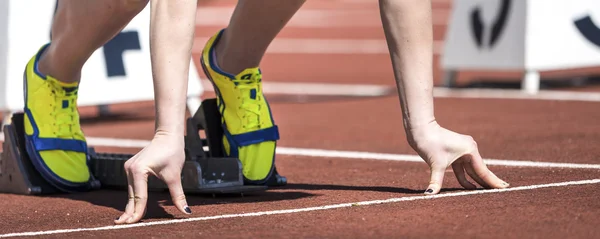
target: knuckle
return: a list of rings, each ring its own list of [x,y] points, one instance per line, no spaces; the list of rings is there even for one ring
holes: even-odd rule
[[[129,171],[131,168],[132,161],[131,160],[127,160],[124,164],[124,169],[127,171]]]
[[[137,195],[134,197],[134,201],[136,204],[140,202],[144,202],[147,198],[147,196]]]
[[[175,201],[184,201],[186,200],[186,196],[183,194],[177,194],[179,195],[175,195],[173,199]]]
[[[144,167],[142,165],[138,164],[133,164],[130,169],[130,172],[134,175],[142,175],[146,173],[146,171]]]
[[[469,135],[466,135],[465,138],[465,140],[472,144],[474,146],[478,145],[477,144],[477,143],[473,137]]]

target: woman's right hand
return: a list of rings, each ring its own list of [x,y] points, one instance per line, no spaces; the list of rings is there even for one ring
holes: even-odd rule
[[[411,128],[407,129],[407,137],[410,145],[429,166],[431,171],[429,186],[424,194],[436,194],[440,192],[447,167],[451,165],[458,182],[466,189],[474,189],[477,187],[467,179],[466,174],[478,184],[485,188],[506,188],[510,185],[499,178],[487,168],[478,150],[477,144],[471,136],[459,134],[444,128],[439,125],[435,120],[427,124],[422,125],[417,128]]]

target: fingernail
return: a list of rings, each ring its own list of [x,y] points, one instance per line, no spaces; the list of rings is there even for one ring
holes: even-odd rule
[[[186,213],[190,214],[193,212],[191,210],[187,205],[184,209]]]
[[[428,189],[424,192],[429,193],[433,193],[433,189]]]

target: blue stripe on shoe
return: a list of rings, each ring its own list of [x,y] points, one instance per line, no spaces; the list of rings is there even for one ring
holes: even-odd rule
[[[86,142],[78,140],[71,139],[49,138],[43,138],[33,137],[32,141],[33,141],[36,151],[60,150],[65,151],[71,151],[83,153],[87,153],[87,146]]]
[[[79,183],[71,182],[61,178],[50,169],[43,160],[39,152],[34,149],[33,141],[32,137],[26,136],[25,144],[26,152],[28,153],[31,162],[43,178],[49,183],[58,189],[64,192],[82,192],[89,191],[91,188],[90,181]],[[92,175],[90,175],[91,180]]]
[[[33,69],[34,73],[35,73],[41,78],[45,80],[47,79],[46,75],[40,72],[39,70],[38,63],[41,56],[50,45],[52,43],[48,43],[41,47],[41,48],[36,55],[35,58]]]
[[[214,51],[216,45],[220,39],[225,29],[221,29],[223,30],[219,31],[208,51],[208,59],[204,59],[204,53],[200,58],[202,67],[205,74],[208,78],[216,92],[217,97],[217,101],[221,116],[224,114],[226,107],[225,103],[222,99],[221,93],[219,89],[209,73],[206,69],[205,63],[207,63],[211,69],[219,74],[229,77],[231,79],[235,79],[235,76],[224,71],[219,68],[216,63],[215,55]],[[227,130],[226,124],[223,117],[220,118],[223,124],[222,127],[224,131],[228,131]],[[227,140],[231,142],[231,137]],[[237,158],[237,152],[235,156]]]
[[[205,60],[203,56],[200,57],[201,65],[201,66],[205,74],[208,78],[214,89],[217,96],[217,104],[219,108],[221,116],[224,114],[225,108],[225,104],[222,99],[221,93],[219,89],[214,82],[214,81],[209,73],[206,68],[205,64]],[[224,123],[224,120],[222,116],[221,119],[222,123]],[[224,125],[224,129],[226,128]]]
[[[273,127],[262,129],[255,131],[231,136],[233,140],[239,146],[246,146],[259,143],[266,141],[275,141],[279,139],[279,133],[278,128],[275,124]]]
[[[25,106],[24,111],[30,122],[34,133],[31,135],[37,137],[39,134],[39,130],[37,125],[29,108]],[[25,98],[25,105],[27,105],[27,93],[25,93],[26,97]],[[26,88],[27,86],[27,82],[25,80],[24,84]],[[26,132],[25,134],[27,135]]]
[[[226,72],[225,72],[218,67],[213,56],[214,56],[214,53],[215,47],[220,39],[225,29],[222,29],[217,35],[210,48],[208,53],[209,57],[208,62],[211,68],[218,73],[222,75],[224,75],[232,79],[235,79],[235,76]]]
[[[229,144],[230,152],[228,156],[238,158],[239,156],[238,147],[237,143],[233,140],[233,136],[227,131],[226,127],[227,126],[223,124],[222,126],[224,130],[223,131],[224,134]]]

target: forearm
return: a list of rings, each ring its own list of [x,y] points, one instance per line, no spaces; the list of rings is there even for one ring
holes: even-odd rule
[[[195,28],[195,21],[197,5],[197,0],[151,0],[150,46],[153,78],[156,116],[156,133],[184,134],[184,121],[186,106],[187,87],[192,46]]]
[[[405,129],[412,129],[435,121],[433,102],[433,77],[432,73],[433,53],[433,38],[430,0],[379,0],[382,21],[398,88],[403,116]]]

